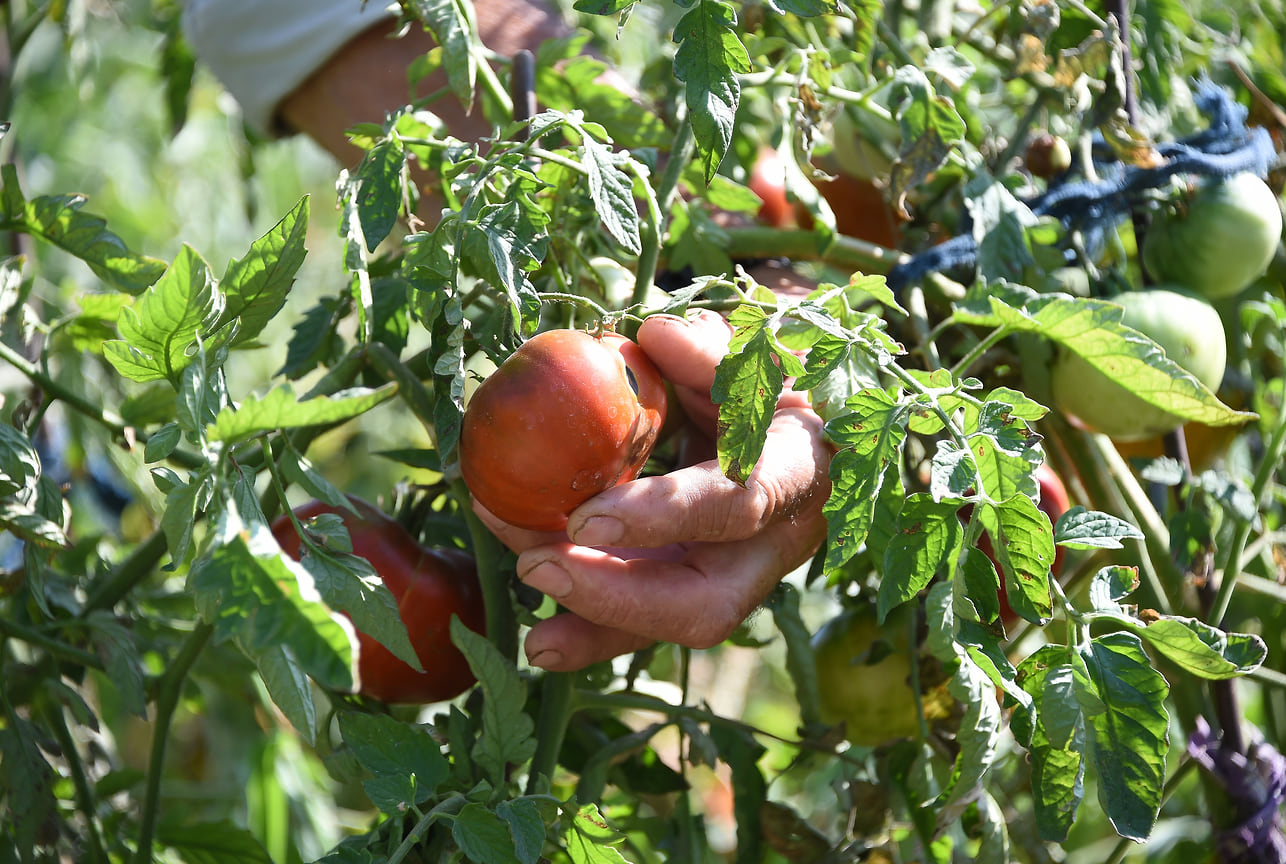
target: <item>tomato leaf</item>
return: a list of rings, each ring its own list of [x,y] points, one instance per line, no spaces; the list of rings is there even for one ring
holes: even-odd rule
[[[258,522],[244,523],[232,501],[225,501],[212,535],[212,548],[193,564],[186,581],[202,618],[213,626],[216,640],[235,639],[241,650],[254,660],[263,652],[287,645],[300,666],[324,686],[346,691],[353,687],[354,634],[351,625],[324,606],[307,570],[279,554],[279,548],[267,525]]]
[[[1049,517],[1026,495],[1018,494],[994,507],[995,527],[989,524],[986,515],[989,508],[979,508],[993,540],[994,553],[1001,568],[1010,605],[1024,619],[1038,623],[1048,620],[1052,612],[1049,577],[1055,554]]]
[[[876,503],[890,464],[896,466],[906,434],[907,410],[893,395],[884,390],[870,389],[861,392],[848,401],[849,412],[827,423],[825,429],[829,438],[839,449],[828,470],[833,489],[824,508],[828,523],[827,570],[837,570],[859,550],[872,525]]]
[[[749,732],[723,725],[711,726],[710,733],[718,747],[721,760],[730,767],[733,791],[734,816],[737,827],[737,862],[755,862],[763,860],[763,840],[758,817],[761,808],[767,799],[768,787],[758,763],[767,751]]]
[[[800,613],[800,592],[788,583],[781,582],[769,597],[766,604],[773,616],[774,624],[782,635],[786,650],[785,664],[795,691],[803,726],[813,726],[822,724],[819,706],[817,672],[810,643],[811,634]]]
[[[255,659],[256,667],[272,701],[282,712],[297,732],[311,745],[315,744],[318,728],[318,718],[313,685],[288,650],[283,646],[265,648]]]
[[[301,401],[297,399],[291,386],[287,384],[274,388],[262,397],[249,396],[238,408],[230,406],[221,410],[206,430],[210,440],[232,443],[274,430],[338,423],[361,415],[395,395],[397,388],[392,382],[375,389],[354,388]]]
[[[478,30],[472,14],[472,5],[454,0],[413,0],[410,4],[426,29],[432,33],[435,43],[443,49],[442,66],[446,71],[450,89],[463,106],[473,105],[478,67],[472,47],[472,39]]]
[[[1150,835],[1159,810],[1166,773],[1166,757],[1169,747],[1169,716],[1165,703],[1170,688],[1163,677],[1154,669],[1140,639],[1131,633],[1117,632],[1095,637],[1081,654],[1088,669],[1090,692],[1076,694],[1084,705],[1086,696],[1101,701],[1102,711],[1086,711],[1105,814],[1121,836],[1141,842]]]
[[[403,199],[403,175],[406,165],[406,153],[399,138],[389,137],[381,140],[366,153],[354,173],[356,214],[361,223],[362,240],[368,253],[373,253],[396,224]]]
[[[689,9],[675,25],[672,38],[679,46],[674,59],[675,77],[685,84],[685,99],[690,123],[707,184],[713,178],[730,144],[740,95],[740,83],[737,76],[752,71],[749,57],[735,30],[735,13],[732,6],[719,0],[691,0]]]
[[[1048,842],[1062,842],[1066,837],[1084,794],[1085,754],[1086,741],[1084,719],[1071,684],[1075,676],[1068,659],[1066,646],[1041,647],[1018,666],[1018,681],[1031,699],[1031,710],[1014,712],[1011,725],[1016,737],[1029,750],[1032,767],[1032,792],[1037,828],[1041,838]]]
[[[1191,674],[1209,680],[1224,680],[1242,676],[1257,669],[1266,658],[1267,648],[1262,638],[1254,634],[1228,633],[1195,618],[1179,616],[1167,616],[1148,622],[1123,614],[1105,613],[1102,618],[1109,619],[1139,636],[1158,652]]]
[[[717,439],[720,468],[726,476],[743,486],[762,453],[768,429],[774,415],[777,401],[784,387],[784,376],[775,361],[777,355],[766,325],[738,330],[752,334],[736,351],[731,351],[719,362],[711,392],[711,399],[719,405]]]
[[[515,854],[520,864],[538,864],[547,834],[545,823],[535,801],[525,796],[498,803],[496,810],[497,814],[507,825],[513,840]]]
[[[535,727],[531,715],[524,712],[527,688],[515,667],[505,660],[497,648],[484,637],[465,627],[454,614],[451,619],[451,640],[464,654],[483,691],[482,733],[472,749],[473,760],[484,769],[498,788],[504,784],[507,764],[524,764],[535,752],[536,742],[532,734]]]
[[[94,610],[85,619],[95,652],[103,660],[104,668],[113,683],[125,709],[140,717],[146,717],[147,698],[145,688],[143,660],[134,633],[117,621],[114,615],[103,610]]]
[[[38,452],[27,436],[7,423],[0,423],[0,497],[12,496],[23,490],[34,490],[41,473],[41,462]]]
[[[960,661],[948,684],[948,690],[965,709],[957,739],[959,748],[950,779],[935,803],[939,826],[957,823],[964,810],[977,798],[984,779],[997,760],[1002,718],[992,679],[966,655]]]
[[[384,814],[397,815],[431,798],[449,773],[449,766],[437,743],[424,727],[405,723],[389,716],[342,710],[338,716],[341,735],[362,766],[375,776],[362,784],[373,802]]]
[[[480,804],[470,803],[463,807],[452,822],[451,831],[452,837],[468,860],[488,864],[517,864],[513,838],[510,834],[508,825],[492,810]]]
[[[7,794],[7,811],[13,820],[11,824],[12,836],[24,849],[35,850],[37,834],[58,808],[54,792],[55,774],[41,750],[38,742],[48,736],[40,727],[9,709],[6,718],[6,725],[0,729],[0,786],[7,790],[21,790],[21,794]]]
[[[1168,358],[1143,334],[1121,324],[1121,308],[1112,302],[1054,294],[1038,295],[1014,285],[991,285],[984,291],[973,291],[955,308],[954,320],[979,326],[1005,327],[1014,332],[1037,333],[1065,347],[1127,387],[1141,399],[1179,417],[1213,426],[1243,424],[1256,415],[1232,409],[1222,403],[1210,390]]]
[[[580,806],[564,835],[566,850],[573,864],[626,864],[626,860],[617,848],[625,842],[626,836],[609,825],[593,802]]]
[[[201,336],[212,332],[223,311],[224,299],[217,287],[206,263],[191,247],[184,245],[178,256],[157,282],[145,290],[132,306],[122,307],[116,326],[122,339],[104,342],[104,355],[122,376],[141,383],[158,380],[177,382],[179,375],[192,359],[191,348]]]
[[[234,344],[242,344],[257,337],[282,308],[288,295],[296,273],[303,262],[307,251],[304,245],[309,221],[309,199],[305,195],[295,207],[264,235],[253,242],[244,257],[229,262],[219,286],[226,299],[225,307],[214,329],[220,329],[236,318],[239,324]]]
[[[883,557],[883,573],[878,592],[878,620],[882,623],[892,609],[916,596],[935,576],[944,564],[952,571],[962,543],[963,530],[956,513],[958,506],[955,502],[937,502],[929,494],[912,494],[906,499],[898,516],[895,531]]]
[[[22,232],[44,240],[70,253],[86,263],[95,275],[120,290],[130,294],[139,294],[158,279],[166,269],[165,262],[130,251],[122,239],[107,229],[105,219],[82,212],[86,199],[83,195],[40,196],[29,201],[25,200],[19,184],[16,164],[8,163],[0,167],[0,204],[3,221],[0,225],[6,231]]]
[[[628,153],[616,153],[587,134],[583,134],[581,147],[582,163],[586,171],[589,191],[603,225],[617,242],[626,250],[635,255],[641,252],[640,220],[631,189],[632,179],[621,167],[622,161],[630,158]]]
[[[1143,534],[1137,527],[1113,515],[1097,511],[1091,511],[1077,504],[1059,517],[1054,529],[1054,540],[1056,544],[1077,549],[1090,549],[1097,548],[1110,549],[1123,548],[1122,540],[1143,540]]]
[[[248,864],[272,864],[272,859],[258,839],[247,829],[229,820],[208,823],[184,824],[172,820],[159,824],[155,835],[158,843],[176,852],[179,860],[202,864],[216,864],[220,862],[244,862]]]

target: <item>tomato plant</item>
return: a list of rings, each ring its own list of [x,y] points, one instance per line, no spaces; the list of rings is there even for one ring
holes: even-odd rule
[[[846,740],[858,746],[876,746],[897,738],[918,736],[920,722],[916,695],[912,688],[911,667],[917,661],[907,629],[909,618],[904,614],[882,626],[878,623],[874,606],[864,603],[846,609],[826,622],[814,635],[812,641],[823,719],[832,723],[843,723]]]
[[[1155,280],[1184,286],[1211,300],[1237,295],[1264,273],[1281,243],[1283,226],[1281,207],[1277,197],[1261,178],[1247,171],[1221,180],[1208,180],[1197,184],[1195,190],[1173,208],[1162,211],[1149,227],[1141,249],[1143,263]]]
[[[349,42],[289,98],[293,137],[250,104],[282,76],[221,84],[200,19],[255,13],[299,34],[330,4],[185,3],[4,3],[0,206],[0,698],[0,861],[484,862],[824,861],[1173,864],[1273,859],[1286,844],[1282,821],[1286,615],[1279,548],[1286,515],[1286,304],[1279,261],[1255,279],[1273,213],[1207,215],[1195,239],[1163,239],[1200,206],[1210,178],[1244,169],[1281,196],[1282,4],[1151,4],[886,2],[561,4],[555,16],[490,0],[398,4],[403,14]],[[586,549],[475,518],[477,501],[512,521],[557,530],[580,498],[637,473],[661,421],[663,388],[635,345],[602,329],[650,335],[647,317],[700,313],[692,380],[676,370],[665,422],[684,426],[644,470],[675,469],[620,505],[648,522],[659,549]],[[472,585],[468,548],[487,619],[452,618],[449,662],[414,647],[466,601],[453,590],[416,618],[417,567]],[[1201,299],[1149,291],[1103,296],[1183,260],[1190,273],[1218,279],[1229,374],[1218,384],[1219,319]],[[743,171],[770,140],[803,212],[833,211],[835,225],[757,208]],[[1191,430],[1191,467],[1160,459],[1135,472],[1100,429],[1155,441],[1178,421]],[[343,490],[386,502],[416,544],[372,507],[272,523],[291,500],[342,501]],[[649,647],[571,672],[547,672],[540,652],[583,643]],[[994,625],[996,569],[1027,626],[1016,640]],[[1202,428],[1234,441],[1205,471],[1195,439]],[[1039,483],[1051,465],[1078,502],[1048,528],[1061,499]],[[720,645],[690,624],[748,614]],[[561,594],[540,555],[568,562],[575,593]],[[564,16],[574,33],[520,46],[486,42],[557,30]],[[397,687],[450,673],[460,680],[413,696]],[[466,666],[480,683],[445,707],[417,704],[467,687]],[[385,80],[387,101],[347,98]]]
[[[473,496],[494,515],[516,526],[537,530],[562,530],[571,511],[597,493],[636,477],[650,454],[666,418],[665,385],[653,364],[635,343],[614,333],[598,335],[572,330],[550,330],[523,343],[474,393],[464,416],[460,440],[460,471]]]
[[[394,598],[423,671],[415,669],[370,635],[358,631],[360,693],[391,703],[426,703],[449,699],[467,690],[476,680],[463,655],[451,641],[449,627],[452,615],[476,633],[485,631],[484,605],[475,564],[470,555],[455,548],[429,548],[419,544],[401,524],[368,502],[352,497],[348,498],[355,511],[315,500],[294,509],[294,516],[309,531],[308,522],[326,514],[338,516],[347,532],[353,554],[368,561]],[[272,531],[283,551],[297,560],[310,553],[289,515],[282,515],[272,523]]]
[[[1124,309],[1120,323],[1140,332],[1155,342],[1169,358],[1209,388],[1216,389],[1222,380],[1226,362],[1225,331],[1217,311],[1207,302],[1188,293],[1160,288],[1122,293],[1113,299]],[[1182,418],[1150,403],[1078,354],[1065,351],[1054,363],[1051,373],[1051,385],[1055,402],[1059,409],[1088,427],[1114,438],[1128,441],[1149,438],[1174,429],[1182,424]]]

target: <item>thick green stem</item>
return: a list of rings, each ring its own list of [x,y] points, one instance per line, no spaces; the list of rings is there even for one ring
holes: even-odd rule
[[[170,727],[188,673],[213,633],[213,626],[202,622],[192,632],[161,678],[157,702],[153,738],[148,770],[144,802],[140,817],[139,838],[135,858],[136,864],[150,864],[153,860],[152,849],[156,823],[159,815],[160,789],[166,749]]]
[[[528,795],[540,791],[541,781],[552,780],[574,708],[574,687],[572,674],[563,672],[550,672],[545,675],[542,686],[540,712],[538,721],[536,750],[531,763],[527,787]]]
[[[511,598],[507,571],[501,567],[503,548],[499,541],[474,513],[470,506],[471,496],[462,479],[452,482],[452,492],[461,504],[461,511],[469,528],[477,570],[484,599],[487,637],[506,660],[516,662],[518,651],[518,626]]]
[[[0,617],[0,636],[16,639],[45,650],[49,655],[59,660],[73,663],[86,668],[103,669],[102,661],[95,655],[53,638],[35,629],[19,623],[10,618]]]
[[[110,609],[123,598],[138,584],[152,573],[168,548],[167,540],[163,531],[158,529],[137,545],[123,561],[111,571],[105,579],[92,587],[84,608],[84,615],[96,609]]]

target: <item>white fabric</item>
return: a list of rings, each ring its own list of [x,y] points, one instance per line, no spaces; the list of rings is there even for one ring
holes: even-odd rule
[[[184,0],[183,23],[185,34],[199,58],[206,63],[240,104],[249,125],[262,132],[274,132],[274,114],[279,103],[346,43],[372,25],[393,15],[397,7],[380,0],[370,0],[364,6],[361,0]]]

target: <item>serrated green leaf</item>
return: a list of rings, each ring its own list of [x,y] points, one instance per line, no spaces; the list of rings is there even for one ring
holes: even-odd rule
[[[323,605],[307,570],[281,555],[277,544],[266,524],[243,521],[231,501],[226,501],[217,521],[210,549],[192,565],[187,582],[202,618],[213,626],[216,640],[232,638],[252,660],[262,652],[287,646],[302,668],[322,685],[340,690],[351,690],[354,685],[353,663],[355,635],[349,622]]]
[[[373,802],[384,814],[396,815],[431,798],[449,773],[449,765],[438,744],[424,727],[406,723],[389,716],[345,711],[339,713],[339,727],[344,740],[362,766],[375,776],[362,784]]]
[[[1055,555],[1051,525],[1048,517],[1027,495],[1016,495],[994,508],[996,526],[987,525],[993,541],[994,554],[1001,568],[1010,605],[1024,619],[1038,623],[1049,620],[1052,610],[1049,576]]]
[[[716,429],[720,470],[728,477],[743,486],[759,460],[776,407],[777,401],[784,387],[784,377],[780,367],[773,361],[776,356],[767,328],[753,330],[754,335],[738,351],[727,354],[718,364],[710,396],[719,407],[719,418]]]
[[[942,439],[937,442],[937,449],[930,464],[930,494],[936,501],[951,498],[957,499],[966,497],[977,485],[978,470],[971,451],[967,448],[963,448],[950,439]]]
[[[464,654],[483,692],[482,734],[472,749],[472,757],[499,786],[504,783],[507,765],[524,764],[535,753],[534,721],[523,709],[526,701],[526,686],[516,670],[485,637],[473,632],[453,616],[451,620],[451,640]]]
[[[329,395],[298,401],[290,384],[274,388],[262,397],[248,397],[239,407],[227,407],[220,411],[206,431],[211,441],[235,442],[274,430],[338,423],[361,415],[394,396],[397,390],[396,384],[389,383],[375,389],[354,388]]]
[[[452,823],[452,837],[468,859],[479,864],[519,864],[514,848],[514,842],[507,825],[495,812],[479,804],[471,803],[465,805]]]
[[[989,676],[966,657],[962,659],[948,684],[949,693],[966,708],[957,739],[959,749],[949,782],[935,803],[939,825],[954,824],[981,790],[984,779],[996,761],[1002,721],[1000,707],[996,700],[994,686]]]
[[[1077,504],[1060,516],[1054,528],[1054,539],[1056,544],[1071,548],[1084,549],[1102,548],[1107,549],[1123,548],[1122,540],[1141,540],[1145,537],[1137,527],[1113,515],[1097,511],[1090,511]]]
[[[399,138],[384,138],[367,152],[355,172],[354,178],[358,185],[356,192],[356,210],[362,226],[362,232],[367,251],[373,253],[396,224],[404,196],[402,188],[406,154]]]
[[[41,462],[38,453],[28,437],[7,423],[0,423],[0,497],[12,496],[23,490],[34,490],[41,473]]]
[[[0,179],[3,183],[3,193],[0,197],[3,206],[4,230],[26,233],[44,240],[83,260],[97,276],[119,290],[132,294],[139,294],[156,281],[166,269],[165,262],[130,251],[121,238],[107,229],[105,220],[81,211],[87,199],[81,195],[43,196],[28,201],[24,200],[18,181],[16,166],[11,163],[0,166]]]
[[[768,785],[758,763],[767,750],[749,732],[723,725],[711,725],[710,734],[718,749],[721,760],[731,768],[733,799],[739,861],[762,861],[764,856],[764,845],[759,823],[759,813],[768,798]]]
[[[1089,715],[1089,726],[1104,812],[1120,836],[1142,842],[1150,835],[1158,814],[1166,773],[1166,758],[1169,747],[1169,717],[1165,704],[1170,689],[1165,680],[1152,666],[1139,637],[1118,631],[1094,638],[1083,655],[1093,689],[1088,695],[1100,700],[1105,710]]]
[[[477,75],[477,60],[471,47],[478,28],[472,16],[472,5],[452,0],[412,0],[411,7],[443,51],[443,63],[452,92],[462,105],[473,105]]]
[[[145,690],[143,660],[131,631],[118,622],[113,614],[100,610],[95,610],[86,618],[95,652],[103,662],[105,671],[114,685],[124,708],[137,716],[147,718],[147,698]]]
[[[883,390],[863,390],[848,401],[849,412],[825,424],[827,435],[840,450],[832,460],[829,471],[832,490],[824,509],[828,524],[828,548],[826,569],[836,570],[859,550],[872,525],[877,501],[889,467],[897,465],[906,435],[906,410],[894,396]]]
[[[674,57],[675,77],[685,84],[685,103],[707,183],[714,176],[731,142],[740,93],[739,75],[752,71],[749,57],[735,30],[735,12],[730,5],[719,0],[697,0],[675,26],[672,39],[680,45]]]
[[[162,277],[143,292],[134,305],[123,307],[116,327],[122,339],[103,343],[104,355],[122,375],[138,382],[167,379],[174,383],[193,358],[191,349],[198,339],[212,332],[223,311],[224,301],[204,260],[186,244]]]
[[[21,790],[22,795],[6,794],[7,812],[12,822],[6,828],[11,837],[27,849],[34,849],[36,836],[40,829],[57,810],[57,802],[54,792],[55,774],[38,746],[42,733],[34,724],[10,711],[4,728],[0,728],[0,788],[7,790]]]
[[[1119,601],[1130,595],[1139,586],[1138,568],[1121,566],[1107,566],[1100,569],[1091,580],[1089,595],[1093,610],[1101,612],[1122,612]]]
[[[256,667],[272,701],[282,712],[297,732],[311,745],[315,743],[318,730],[318,718],[313,685],[290,653],[283,647],[268,647],[255,658]]]
[[[1032,697],[1032,714],[1014,715],[1014,730],[1030,752],[1032,765],[1032,792],[1037,828],[1041,838],[1047,842],[1062,843],[1067,836],[1084,793],[1084,777],[1086,765],[1084,721],[1080,707],[1070,688],[1049,686],[1050,681],[1071,680],[1072,672],[1067,660],[1067,649],[1062,646],[1045,646],[1028,657],[1017,669],[1022,688]],[[1050,727],[1065,731],[1057,737],[1068,745],[1059,747],[1049,738]]]
[[[892,609],[916,596],[934,577],[943,565],[954,568],[954,560],[961,548],[963,529],[956,514],[957,504],[936,502],[930,494],[916,493],[907,498],[898,516],[895,531],[883,557],[883,574],[878,593],[878,619],[882,623]]]
[[[235,319],[239,323],[234,344],[243,344],[257,337],[285,303],[295,276],[307,253],[305,246],[309,217],[309,200],[306,195],[298,204],[264,235],[253,242],[244,257],[230,261],[219,285],[226,299],[225,309],[215,329],[221,328]]]
[[[1203,385],[1167,357],[1143,334],[1121,324],[1121,307],[1108,301],[1062,295],[1035,295],[1013,289],[1008,292],[991,288],[985,293],[972,293],[956,308],[954,321],[981,326],[1006,327],[1015,332],[1038,333],[1075,353],[1128,388],[1145,401],[1179,417],[1213,426],[1242,424],[1256,415],[1230,409]]]
[[[514,852],[519,864],[539,864],[547,833],[545,824],[536,803],[531,798],[518,798],[500,802],[497,806],[496,813],[506,824],[513,840]]]
[[[1178,616],[1165,616],[1146,623],[1130,616],[1120,615],[1113,618],[1123,627],[1138,635],[1158,652],[1191,674],[1210,680],[1223,680],[1242,676],[1257,669],[1266,658],[1267,648],[1262,638],[1254,634],[1228,633],[1195,618]]]
[[[628,864],[617,848],[625,842],[625,835],[610,826],[601,814],[594,803],[582,805],[575,815],[564,837],[567,853],[574,864]]]
[[[621,159],[629,157],[625,154],[615,156],[610,148],[585,134],[581,144],[582,164],[586,171],[589,191],[599,217],[606,229],[623,248],[633,254],[641,252],[640,219],[631,189],[633,180],[620,166]]]

